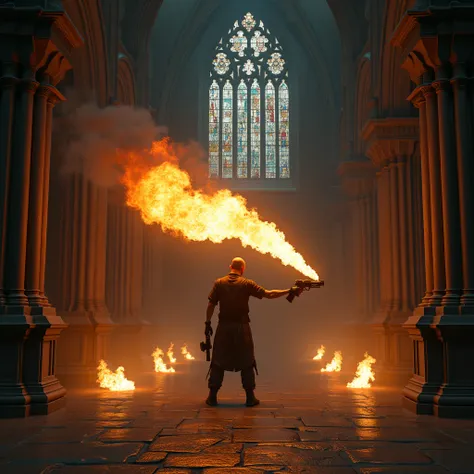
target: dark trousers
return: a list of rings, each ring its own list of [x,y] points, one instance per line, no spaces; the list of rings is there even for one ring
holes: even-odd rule
[[[219,390],[221,388],[224,377],[224,369],[216,365],[211,365],[209,376],[208,385],[209,389]],[[256,385],[255,380],[255,375],[254,368],[255,367],[251,366],[241,371],[241,375],[242,385],[245,390],[254,390]]]

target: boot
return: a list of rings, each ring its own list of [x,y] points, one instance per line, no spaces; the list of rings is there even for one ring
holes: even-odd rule
[[[209,394],[205,402],[206,402],[207,405],[212,406],[218,406],[217,395],[218,390],[211,388],[209,392]]]
[[[259,400],[255,397],[254,390],[246,390],[246,406],[248,407],[252,407],[258,405],[260,402],[260,400]]]

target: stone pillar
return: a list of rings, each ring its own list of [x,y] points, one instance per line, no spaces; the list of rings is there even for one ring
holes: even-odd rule
[[[67,51],[80,45],[80,37],[64,12],[59,9],[53,11],[18,7],[8,4],[0,7],[0,15],[4,20],[4,31],[15,31],[16,25],[23,24],[24,30],[41,32],[32,37],[1,33],[2,49],[0,56],[1,79],[0,146],[0,196],[1,201],[0,224],[0,352],[2,359],[0,366],[0,417],[13,417],[48,413],[63,406],[65,391],[56,377],[56,346],[61,332],[66,326],[44,294],[44,258],[48,203],[51,126],[52,109],[56,101],[65,99],[55,87],[71,66],[60,47]],[[53,37],[59,42],[57,46],[53,41]]]
[[[107,191],[78,174],[63,178],[62,185],[62,193],[64,200],[61,212],[60,225],[62,251],[60,269],[60,280],[64,282],[60,312],[69,327],[64,333],[58,346],[58,375],[67,386],[78,385],[95,386],[98,361],[107,358],[112,323],[105,301],[105,286],[107,202]]]
[[[122,189],[114,189],[109,192],[107,246],[107,272],[106,301],[115,325],[111,341],[111,352],[110,357],[119,365],[139,364],[142,350],[142,344],[141,340],[143,327],[142,300],[143,274],[143,223],[138,212],[126,206],[124,193]]]
[[[376,216],[374,210],[376,196],[374,190],[375,172],[371,162],[366,160],[346,162],[339,167],[339,174],[342,180],[344,190],[350,201],[352,224],[351,238],[352,242],[352,249],[350,253],[354,260],[356,295],[356,312],[353,322],[357,325],[364,325],[371,321],[374,309],[374,301],[378,301],[378,267],[374,247],[377,248],[373,232],[376,225]]]
[[[159,227],[154,225],[144,227],[143,267],[143,306],[142,308],[144,321],[147,325],[146,332],[144,339],[144,350],[149,357],[149,349],[153,350],[157,343],[160,326],[162,323],[162,313],[160,309],[160,296],[163,286],[163,252],[165,252],[163,244],[163,234]]]
[[[378,213],[379,228],[381,291],[380,305],[372,321],[377,343],[377,351],[376,356],[380,374],[384,376],[384,382],[407,381],[411,368],[411,342],[403,325],[414,308],[413,285],[421,279],[420,270],[414,265],[414,261],[419,261],[422,250],[419,239],[415,239],[419,226],[413,219],[415,204],[421,200],[421,193],[415,179],[419,162],[417,158],[418,122],[417,118],[386,118],[370,120],[363,131],[367,152],[375,166],[379,169],[377,177]]]
[[[403,50],[404,68],[408,70],[412,80],[417,86],[409,99],[420,108],[420,138],[425,144],[422,148],[424,215],[425,246],[431,241],[431,255],[426,251],[431,259],[426,266],[426,295],[406,325],[414,342],[414,374],[404,391],[404,405],[417,412],[447,417],[474,417],[474,372],[466,362],[474,358],[474,310],[472,286],[474,237],[472,212],[474,207],[472,156],[474,141],[470,128],[474,111],[473,90],[465,86],[474,65],[472,54],[474,43],[474,21],[472,17],[474,2],[453,3],[446,1],[444,5],[429,6],[420,3],[405,14],[394,35],[394,44]],[[424,26],[429,23],[429,31]]]

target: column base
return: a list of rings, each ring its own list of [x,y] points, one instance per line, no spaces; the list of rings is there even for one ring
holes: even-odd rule
[[[64,406],[66,390],[60,383],[55,374],[55,361],[56,345],[61,333],[66,327],[62,319],[56,315],[55,309],[51,307],[10,307],[1,308],[0,321],[0,357],[3,362],[0,368],[0,418],[11,418],[50,413]]]
[[[377,361],[376,365],[377,369],[377,380],[384,385],[397,386],[404,386],[412,373],[412,364],[411,359],[412,349],[408,332],[404,329],[403,324],[408,317],[407,313],[393,313],[377,319],[382,323],[377,323],[372,325],[372,330],[375,335],[376,346],[375,357]]]
[[[80,311],[63,313],[63,318],[68,324],[68,329],[64,332],[58,345],[58,354],[57,373],[59,378],[66,387],[78,387],[89,388],[97,386],[97,366],[101,359],[107,360],[109,352],[109,342],[110,334],[113,328],[113,324],[106,312]]]
[[[474,308],[460,307],[445,307],[439,309],[434,320],[434,325],[438,337],[443,344],[444,352],[445,379],[434,399],[433,408],[434,415],[449,418],[474,418],[474,368],[471,361],[474,361]]]
[[[436,307],[428,306],[423,306],[415,309],[414,313],[407,321],[404,326],[408,332],[412,340],[413,346],[413,375],[403,390],[403,398],[402,402],[404,407],[417,414],[433,414],[433,409],[434,397],[438,392],[443,380],[443,348],[433,328],[433,324],[436,314]]]

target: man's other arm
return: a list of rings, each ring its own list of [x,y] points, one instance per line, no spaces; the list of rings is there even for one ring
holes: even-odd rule
[[[206,312],[206,322],[207,322],[211,321],[216,305],[209,301]]]
[[[287,290],[265,290],[263,297],[267,299],[276,299],[286,295],[290,293],[291,290],[289,289],[285,289]]]

